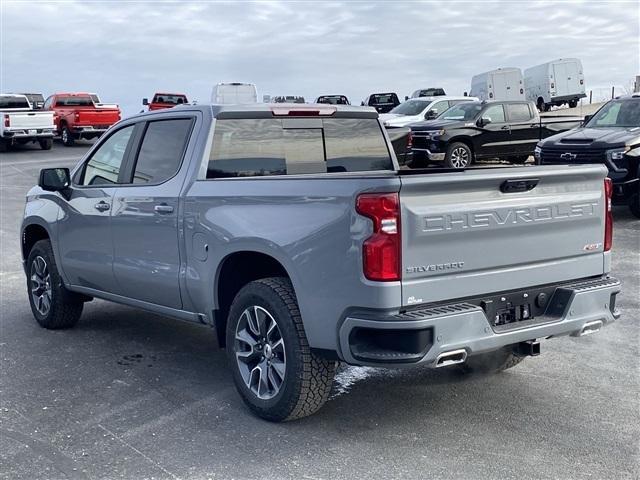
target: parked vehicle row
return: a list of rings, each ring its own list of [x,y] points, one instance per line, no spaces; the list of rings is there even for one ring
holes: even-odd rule
[[[70,328],[78,322],[85,302],[100,298],[211,326],[226,350],[235,385],[246,405],[257,415],[271,421],[293,420],[315,413],[329,397],[338,361],[374,367],[451,367],[473,372],[493,372],[507,369],[540,352],[540,339],[591,334],[620,318],[615,299],[622,286],[610,273],[613,220],[610,205],[611,188],[602,165],[517,167],[441,173],[438,169],[410,171],[399,168],[375,110],[339,105],[254,104],[250,106],[186,105],[144,113],[121,121],[94,145],[74,169],[50,168],[42,170],[38,184],[28,192],[20,234],[29,303],[36,321],[46,329]],[[452,107],[472,119],[493,117],[485,127],[498,123],[499,109],[509,122],[528,102],[487,105],[472,101]]]
[[[482,73],[473,77],[471,86],[470,95],[477,97],[482,100],[528,100],[533,102],[540,111],[547,111],[553,106],[560,106],[567,103],[570,108],[576,107],[580,99],[586,97],[582,64],[578,58],[563,58],[548,62],[526,69],[523,74],[519,68],[501,68]]]

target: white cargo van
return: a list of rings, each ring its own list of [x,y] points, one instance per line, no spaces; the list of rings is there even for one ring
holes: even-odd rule
[[[235,83],[218,83],[213,89],[211,98],[211,102],[215,104],[246,104],[257,103],[257,98],[258,98],[256,86],[254,84],[233,82]]]
[[[526,99],[535,103],[540,111],[548,111],[552,105],[559,106],[566,103],[572,108],[576,107],[580,98],[586,97],[582,64],[578,58],[565,58],[555,60],[526,69],[524,73]]]
[[[521,70],[518,68],[500,68],[494,70],[475,75],[472,79],[470,95],[486,101],[525,100],[523,77]]]

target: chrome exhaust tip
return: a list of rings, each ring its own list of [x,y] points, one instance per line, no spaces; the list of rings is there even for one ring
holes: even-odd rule
[[[467,353],[465,349],[460,349],[446,352],[444,352],[438,355],[435,362],[435,367],[437,368],[444,367],[452,365],[464,363],[467,357]]]
[[[580,337],[596,333],[604,326],[603,320],[596,320],[594,321],[587,322],[577,334],[576,337]]]

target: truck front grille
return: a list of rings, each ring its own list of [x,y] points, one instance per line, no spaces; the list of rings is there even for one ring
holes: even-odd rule
[[[548,146],[542,147],[541,158],[543,164],[562,164],[585,163],[605,163],[605,151],[601,149],[593,149],[582,147],[576,147],[574,144],[569,146]]]

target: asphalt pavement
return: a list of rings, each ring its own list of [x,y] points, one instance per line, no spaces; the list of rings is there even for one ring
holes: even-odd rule
[[[48,153],[31,146],[0,155],[0,479],[357,479],[426,478],[449,479],[640,479],[640,223],[623,207],[615,209],[613,273],[625,282],[618,303],[624,314],[618,322],[589,337],[551,339],[542,343],[542,355],[525,361],[513,369],[498,375],[469,377],[452,372],[419,367],[400,371],[341,366],[330,401],[314,416],[292,423],[272,424],[250,415],[235,391],[224,353],[215,348],[212,330],[98,300],[88,303],[78,327],[65,331],[46,331],[31,316],[20,259],[19,230],[26,191],[36,182],[39,169],[48,166],[73,166],[87,149],[88,142],[69,148],[57,143]]]

